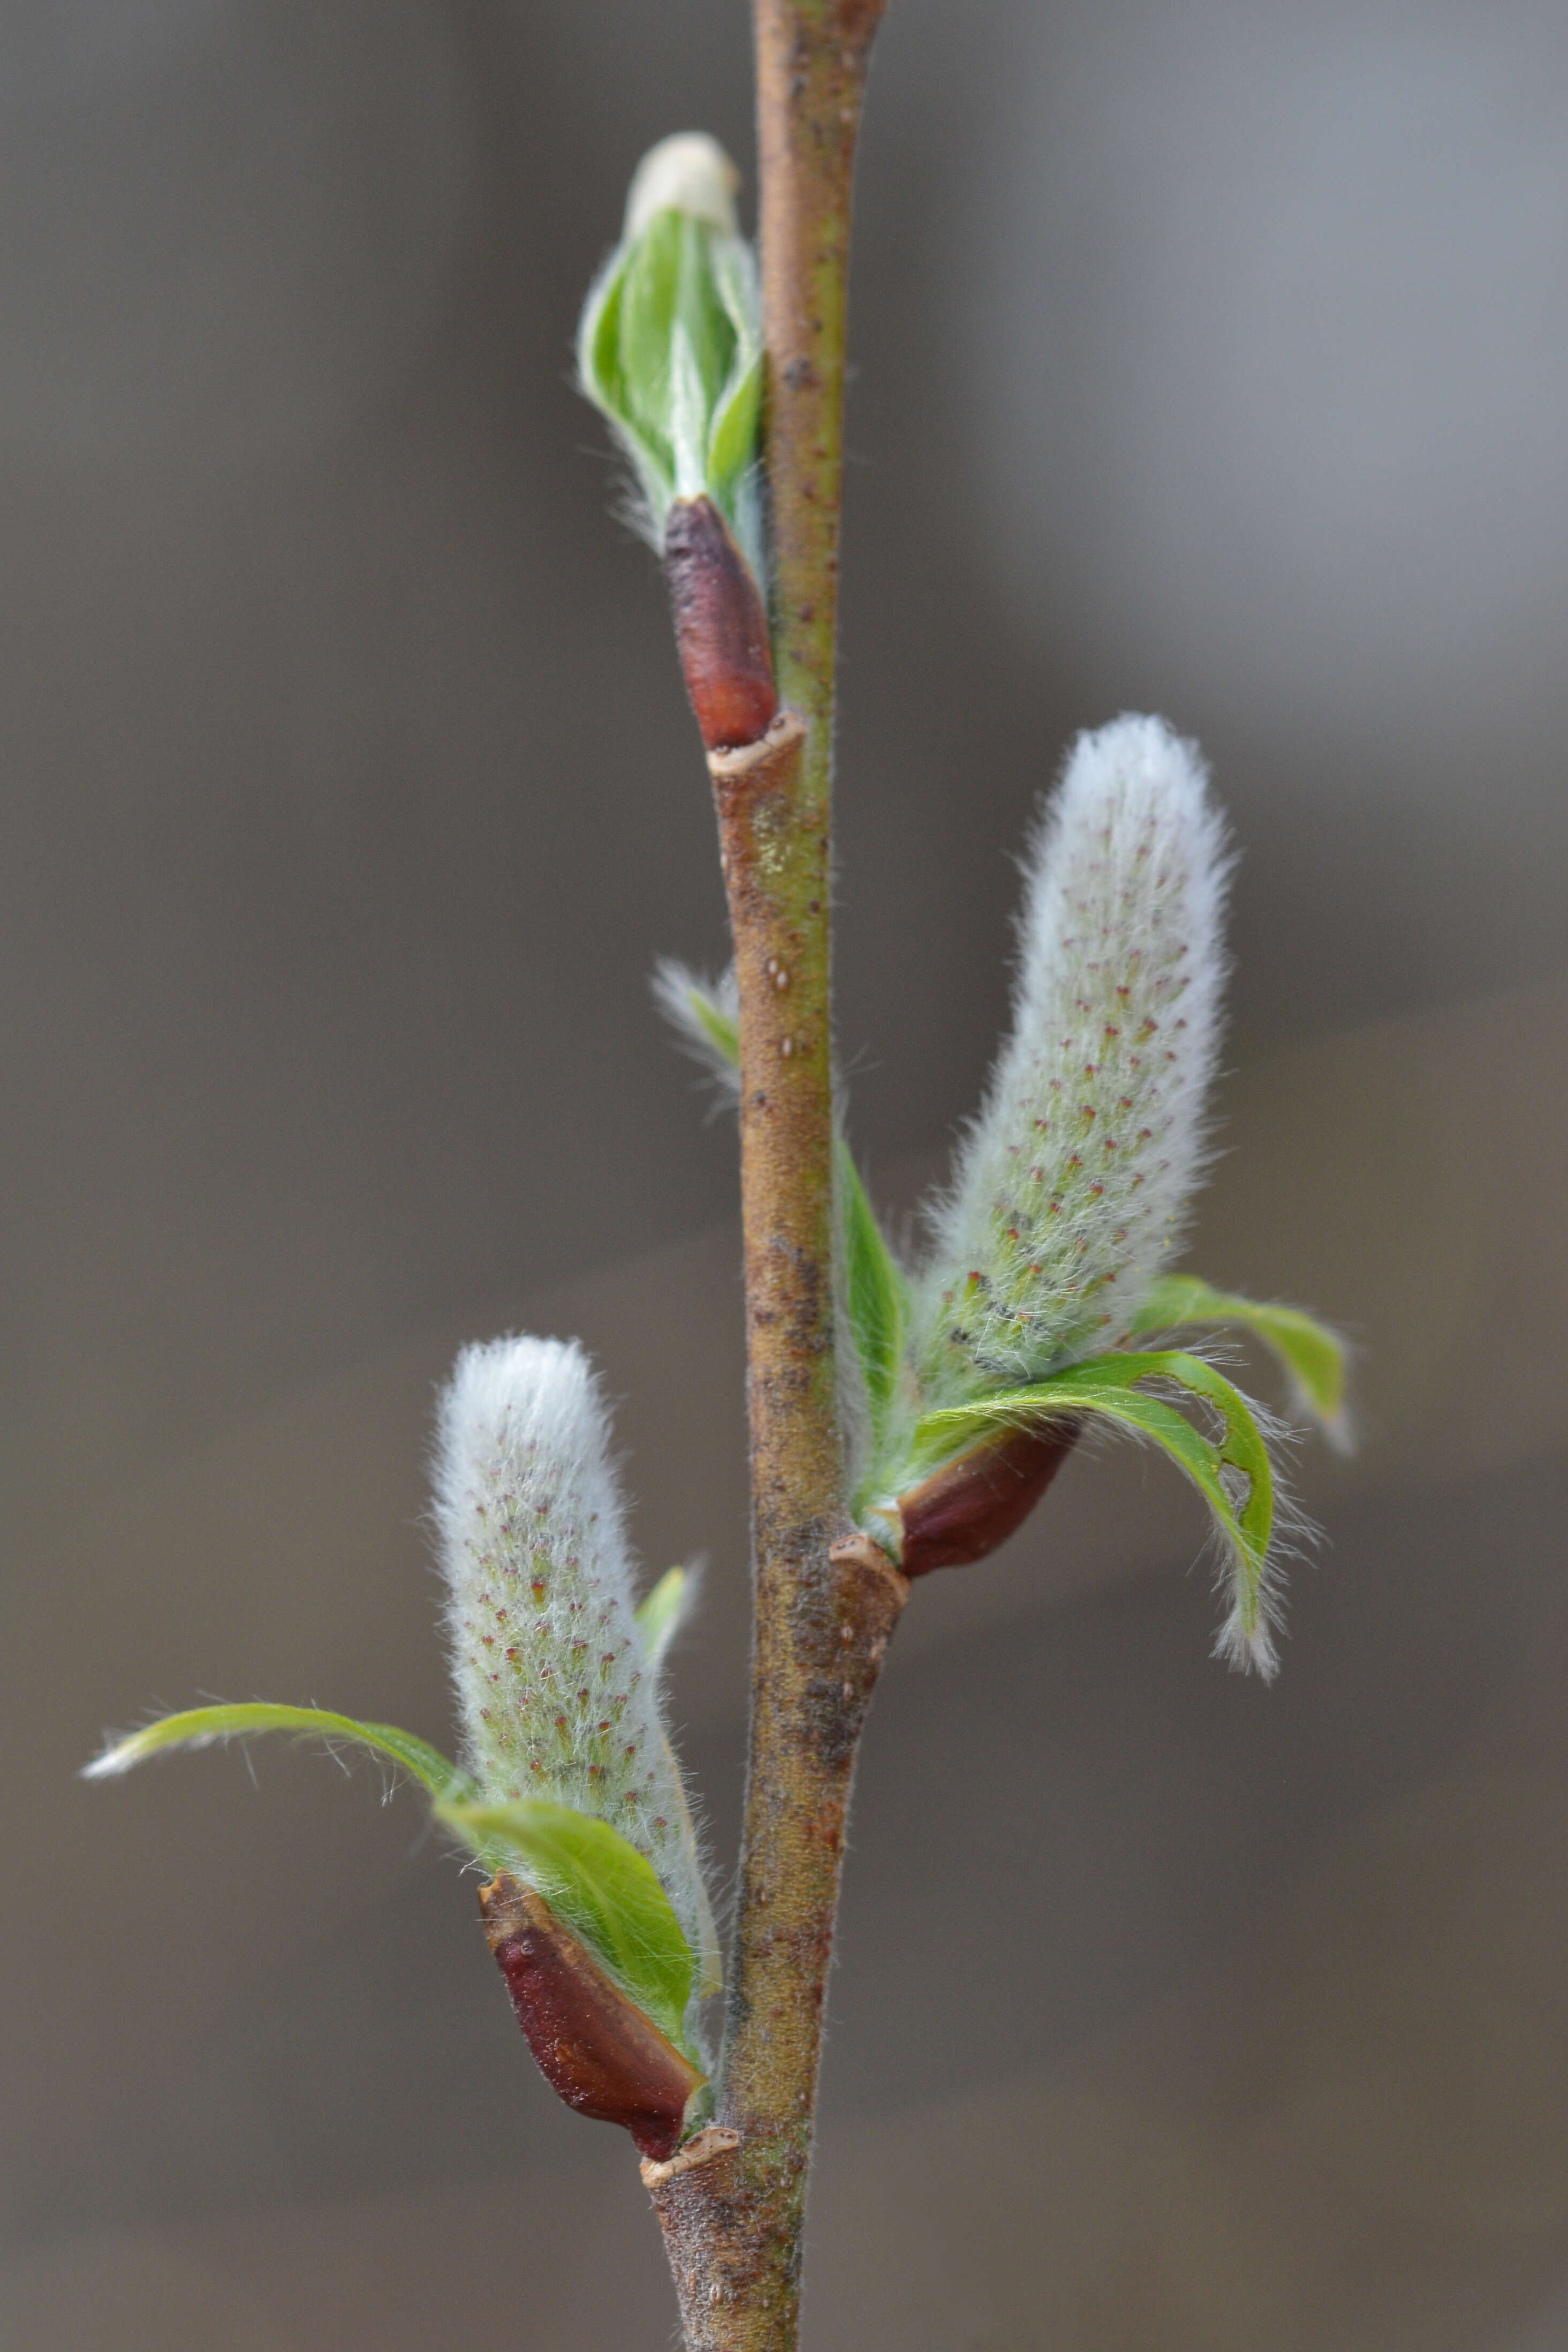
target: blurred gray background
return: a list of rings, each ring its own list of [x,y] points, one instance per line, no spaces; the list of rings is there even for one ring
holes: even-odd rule
[[[733,1137],[659,1034],[644,982],[656,952],[723,958],[712,824],[652,561],[611,519],[612,469],[568,377],[574,314],[642,148],[672,128],[710,126],[751,170],[747,32],[740,0],[15,0],[0,16],[0,627],[5,1706],[2,2342],[20,2352],[415,2352],[665,2346],[674,2309],[628,2144],[559,2108],[533,2074],[458,1878],[405,1798],[283,1748],[183,1759],[106,1790],[72,1780],[104,1728],[205,1694],[320,1701],[450,1736],[421,1508],[432,1391],[460,1339],[513,1327],[583,1333],[609,1371],[648,1563],[708,1552],[707,1605],[679,1661],[678,1710],[721,1856],[734,1847],[747,1612]],[[1192,1258],[1213,1278],[1314,1305],[1357,1338],[1363,1450],[1343,1468],[1304,1448],[1299,1481],[1329,1540],[1297,1573],[1284,1675],[1267,1694],[1211,1664],[1199,1518],[1166,1469],[1115,1450],[1081,1459],[1002,1559],[918,1591],[868,1738],[832,2011],[808,2339],[828,2352],[1548,2352],[1568,2343],[1568,1508],[1567,936],[1568,17],[1547,0],[893,0],[876,59],[861,185],[843,627],[840,1020],[857,1138],[889,1210],[905,1214],[976,1095],[1005,1002],[1013,849],[1073,730],[1135,707],[1201,737],[1244,845],[1223,1157]]]

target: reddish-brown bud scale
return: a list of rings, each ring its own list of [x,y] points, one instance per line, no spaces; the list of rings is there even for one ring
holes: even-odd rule
[[[971,1564],[988,1556],[1021,1525],[1053,1479],[1076,1441],[1080,1424],[1072,1420],[1061,1420],[1008,1431],[996,1440],[969,1451],[897,1498],[903,1534],[901,1566],[904,1576],[912,1579],[939,1568]]]
[[[702,497],[673,502],[666,520],[664,561],[681,663],[687,692],[706,751],[729,751],[749,746],[764,737],[778,709],[766,610],[758,583],[714,501]]]
[[[503,1873],[479,1892],[486,1935],[504,1975],[516,2013],[539,2069],[564,2102],[586,2116],[619,2124],[629,2131],[641,2156],[658,2161],[670,2159],[679,2145],[687,2102],[705,2077],[612,1981],[536,1892]]]

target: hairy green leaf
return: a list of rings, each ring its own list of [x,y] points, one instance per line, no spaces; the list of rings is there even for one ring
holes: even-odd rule
[[[863,1373],[874,1434],[880,1436],[896,1387],[908,1318],[908,1285],[888,1246],[849,1149],[840,1136],[835,1146],[843,1238],[848,1315]]]
[[[392,1760],[421,1783],[434,1798],[477,1795],[472,1779],[419,1738],[395,1727],[366,1722],[322,1709],[262,1703],[213,1704],[167,1716],[116,1741],[84,1769],[84,1777],[98,1779],[117,1775],[162,1751],[180,1747],[201,1747],[264,1732],[287,1732],[319,1738],[331,1748],[347,1743],[363,1747]]]
[[[649,1672],[656,1676],[686,1610],[692,1582],[690,1570],[684,1565],[669,1569],[641,1601],[635,1612],[644,1648]]]
[[[1160,1277],[1152,1285],[1131,1330],[1134,1339],[1191,1327],[1229,1325],[1249,1330],[1264,1341],[1283,1365],[1299,1405],[1321,1424],[1333,1442],[1343,1446],[1348,1442],[1345,1405],[1346,1354],[1344,1344],[1332,1329],[1301,1309],[1252,1300],[1241,1295],[1219,1291],[1194,1275],[1178,1274]]]
[[[662,534],[673,499],[706,495],[717,505],[757,577],[763,573],[761,516],[756,478],[764,365],[755,263],[743,239],[707,216],[670,206],[654,211],[617,251],[590,293],[578,335],[580,387],[610,420],[634,466],[653,526]]]
[[[716,492],[728,493],[756,459],[764,370],[763,357],[759,351],[744,370],[730,380],[714,411],[710,429],[707,467],[708,478]]]
[[[841,1133],[835,1137],[838,1207],[841,1225],[848,1314],[864,1378],[875,1439],[879,1439],[896,1388],[909,1313],[908,1281],[888,1246],[852,1155]],[[691,1041],[706,1048],[721,1069],[738,1070],[739,1034],[734,1013],[713,990],[683,967],[672,962],[661,966],[656,991],[669,1016]]]
[[[739,1041],[737,1022],[716,998],[695,985],[688,988],[687,996],[694,1020],[719,1060],[737,1071],[739,1064]]]
[[[668,1570],[645,1597],[635,1612],[650,1673],[657,1677],[671,1643],[691,1604],[696,1588],[694,1571],[684,1565]],[[705,1998],[721,1989],[722,1961],[716,1929],[709,1905],[695,1824],[677,1760],[666,1737],[664,1745],[680,1809],[679,1832],[689,1858],[691,1879],[698,1899],[698,1939],[697,1964],[699,1989]]]
[[[1266,1675],[1273,1671],[1266,1575],[1274,1510],[1273,1474],[1266,1446],[1247,1401],[1216,1368],[1181,1350],[1113,1352],[1073,1365],[1043,1381],[924,1416],[914,1434],[914,1469],[923,1475],[998,1427],[1093,1413],[1156,1443],[1201,1493],[1227,1547],[1233,1615],[1220,1646],[1243,1650]],[[1210,1437],[1159,1390],[1174,1388],[1208,1411],[1219,1433]]]
[[[486,1867],[509,1869],[536,1887],[672,2042],[689,2051],[684,2025],[695,1973],[693,1954],[664,1890],[649,1862],[605,1822],[547,1800],[521,1800],[497,1803],[436,1801],[435,1815],[460,1835]]]

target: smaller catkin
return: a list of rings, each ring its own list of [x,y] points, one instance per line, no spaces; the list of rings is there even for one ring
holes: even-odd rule
[[[1118,1341],[1180,1234],[1186,1200],[1202,1163],[1205,1101],[1217,1055],[1224,969],[1221,928],[1228,863],[1223,822],[1210,799],[1200,753],[1157,719],[1128,717],[1079,739],[1029,847],[1013,1027],[936,1220],[933,1254],[917,1292],[912,1336],[913,1364],[925,1401],[946,1405],[1031,1379]]]
[[[503,1339],[465,1349],[441,1402],[434,1476],[434,1513],[445,1583],[452,1664],[463,1720],[465,1761],[490,1803],[541,1796],[607,1821],[651,1862],[696,1953],[710,1938],[689,1815],[635,1617],[623,1506],[609,1456],[609,1418],[592,1367],[577,1344],[527,1337]]]

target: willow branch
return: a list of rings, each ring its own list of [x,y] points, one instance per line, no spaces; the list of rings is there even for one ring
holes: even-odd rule
[[[789,2352],[798,2340],[801,2231],[847,1804],[861,1726],[907,1585],[873,1545],[852,1538],[843,1507],[835,1381],[830,953],[831,795],[847,275],[852,168],[868,54],[883,0],[755,0],[758,84],[762,278],[768,362],[767,460],[773,523],[773,641],[781,713],[759,743],[710,756],[739,985],[740,1109],[756,1600],[750,1758],[740,1891],[718,2125],[699,2161],[647,2171],[666,2237],[690,2352]]]

